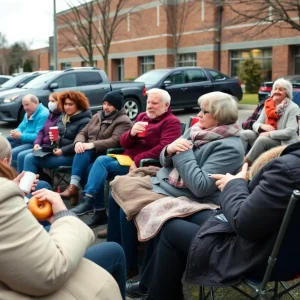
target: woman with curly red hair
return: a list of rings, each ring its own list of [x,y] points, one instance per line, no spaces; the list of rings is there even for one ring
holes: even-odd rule
[[[63,165],[66,166],[71,166],[75,155],[73,143],[76,136],[82,128],[84,128],[90,120],[92,116],[92,114],[89,108],[89,102],[86,96],[82,92],[76,91],[65,91],[58,94],[58,107],[62,112],[57,124],[59,133],[58,141],[55,141],[56,145],[53,150],[52,154],[43,157],[29,156],[24,163],[24,170],[33,172],[38,174],[38,170],[44,168],[52,169]],[[49,136],[51,141],[54,142],[54,137],[50,131]]]

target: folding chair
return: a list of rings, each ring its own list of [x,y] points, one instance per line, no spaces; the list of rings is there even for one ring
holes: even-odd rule
[[[60,167],[52,169],[49,169],[50,172],[51,182],[52,180],[51,184],[53,188],[54,191],[57,191],[57,188],[61,186],[59,185],[63,182],[69,185],[68,175],[70,175],[72,168],[72,166],[60,166]],[[55,177],[59,178],[55,186]]]
[[[199,118],[198,117],[190,116],[189,119],[188,128],[189,128],[199,121]]]
[[[249,299],[269,300],[274,299],[280,299],[287,294],[291,299],[295,299],[290,292],[300,285],[300,280],[288,288],[283,281],[292,281],[297,279],[300,274],[300,242],[297,233],[299,232],[300,224],[300,205],[298,201],[300,198],[300,191],[294,190],[292,194],[282,222],[275,242],[271,253],[268,260],[268,264],[265,272],[263,278],[255,279],[251,279],[247,278],[243,279],[241,283],[254,290],[254,295],[249,294],[236,285],[231,287]],[[205,300],[209,295],[211,300],[215,300],[214,295],[217,289],[209,287],[208,293],[206,295],[204,287],[200,286],[199,295],[199,300]],[[270,288],[267,283],[274,282],[273,287]],[[286,262],[286,257],[289,257],[289,263]],[[291,249],[293,250],[291,254]]]

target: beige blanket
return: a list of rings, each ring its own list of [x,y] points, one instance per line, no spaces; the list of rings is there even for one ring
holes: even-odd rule
[[[148,166],[150,167],[142,167],[135,170],[126,175],[120,176],[116,176],[110,184],[113,198],[125,213],[128,220],[131,220],[136,214],[140,212],[142,208],[150,203],[166,196],[161,194],[158,194],[152,191],[151,176],[155,176],[159,169],[158,167]]]
[[[165,197],[155,201],[146,206],[134,217],[134,221],[137,228],[138,236],[139,241],[144,242],[156,236],[166,221],[172,218],[183,218],[202,210],[208,209],[212,210],[218,208],[218,206],[214,204],[210,203],[199,203],[188,198],[183,196],[178,198],[170,197]]]

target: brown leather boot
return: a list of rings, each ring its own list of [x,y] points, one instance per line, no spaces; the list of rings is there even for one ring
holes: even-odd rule
[[[107,228],[106,228],[102,230],[101,230],[97,233],[97,237],[103,239],[107,237]]]
[[[77,185],[71,184],[66,188],[66,190],[61,193],[60,192],[60,196],[66,198],[70,198],[70,204],[72,205],[76,205],[78,202],[79,194]]]

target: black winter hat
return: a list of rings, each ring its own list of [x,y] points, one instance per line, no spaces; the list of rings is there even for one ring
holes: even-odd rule
[[[103,99],[103,103],[105,101],[109,103],[114,106],[117,110],[121,110],[123,108],[124,100],[123,94],[121,90],[116,90],[118,91],[113,91],[106,94]]]

